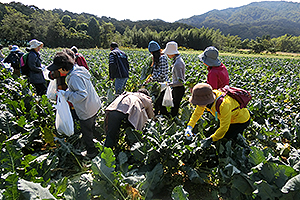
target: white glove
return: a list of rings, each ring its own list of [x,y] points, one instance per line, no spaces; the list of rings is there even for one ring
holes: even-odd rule
[[[187,140],[192,140],[192,139],[194,135],[192,132],[192,127],[191,126],[187,126],[187,128],[185,130],[185,136]]]

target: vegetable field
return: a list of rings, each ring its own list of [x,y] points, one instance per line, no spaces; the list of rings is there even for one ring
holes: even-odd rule
[[[178,116],[171,119],[160,116],[148,121],[143,131],[139,132],[129,128],[121,130],[121,136],[118,146],[113,150],[102,146],[105,139],[104,126],[104,109],[114,98],[112,82],[108,80],[108,50],[79,50],[85,57],[91,70],[93,83],[102,101],[103,105],[97,118],[97,129],[103,136],[102,140],[97,142],[100,153],[95,159],[87,162],[79,153],[85,149],[79,140],[81,136],[79,122],[75,122],[75,134],[70,137],[58,134],[55,129],[55,102],[48,100],[46,96],[36,97],[33,89],[23,77],[19,78],[12,77],[6,70],[0,71],[0,142],[1,146],[0,163],[0,199],[6,200],[33,199],[64,199],[68,200],[85,199],[161,199],[192,200],[196,199],[275,200],[290,200],[299,198],[300,190],[300,59],[257,57],[220,56],[221,61],[226,65],[230,76],[230,85],[243,88],[249,91],[253,97],[247,108],[251,111],[251,124],[244,133],[245,141],[242,137],[240,142],[222,139],[208,148],[199,141],[209,136],[217,129],[218,124],[211,115],[205,114],[198,122],[194,129],[197,135],[191,142],[185,141],[184,130],[194,107],[187,101],[191,94],[189,88],[196,83],[205,81],[207,72],[205,66],[197,59],[198,53],[182,53],[186,65],[186,91]],[[131,68],[129,81],[127,83],[126,91],[136,91],[142,86],[147,88],[153,93],[159,89],[155,83],[144,85],[140,77],[145,75],[145,70],[150,54],[143,50],[125,50],[128,56]],[[43,64],[49,65],[57,49],[41,49]],[[245,150],[241,142],[248,143],[251,148],[251,152]]]

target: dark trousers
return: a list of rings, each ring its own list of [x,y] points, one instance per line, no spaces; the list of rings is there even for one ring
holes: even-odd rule
[[[174,117],[177,115],[180,107],[180,104],[185,92],[185,90],[184,86],[181,86],[177,87],[173,87],[172,90],[172,94],[174,107],[171,108],[171,116]]]
[[[168,112],[166,107],[161,105],[163,104],[162,103],[165,92],[165,89],[164,92],[163,90],[157,98],[154,104],[154,114],[157,115],[159,114],[164,115],[168,115]]]
[[[87,152],[87,154],[91,154],[95,152],[96,151],[98,151],[94,144],[93,140],[95,132],[95,128],[96,118],[97,115],[94,115],[94,116],[86,120],[80,120],[80,125],[82,134],[82,138],[83,142],[86,146]]]
[[[231,139],[237,139],[238,133],[243,134],[243,131],[248,127],[250,123],[250,118],[247,122],[243,123],[231,124],[229,128],[224,137],[224,138]]]
[[[41,96],[45,94],[46,94],[47,90],[47,88],[45,84],[46,83],[40,83],[36,84],[38,83],[33,83],[33,85],[34,85],[36,90],[36,94],[39,96]]]
[[[124,129],[126,127],[133,127],[129,121],[128,120],[128,115],[118,111],[108,111],[106,112],[105,121],[105,125],[106,139],[104,145],[106,147],[111,147],[109,148],[115,147],[119,139],[119,135],[121,126],[124,125]]]

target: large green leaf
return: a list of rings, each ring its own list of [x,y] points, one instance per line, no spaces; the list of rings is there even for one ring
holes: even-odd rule
[[[249,158],[250,162],[254,165],[257,165],[265,161],[266,159],[264,155],[263,151],[262,151],[256,147],[251,147],[252,150],[249,156]]]
[[[101,158],[105,160],[106,164],[106,166],[110,168],[111,167],[115,167],[114,164],[116,158],[115,157],[113,152],[111,148],[104,147],[104,151],[101,154]]]
[[[18,190],[20,190],[22,194],[24,200],[41,199],[56,199],[49,191],[47,188],[42,187],[39,183],[35,183],[20,179],[18,182]]]
[[[161,164],[159,162],[154,168],[152,171],[146,173],[146,179],[141,185],[141,189],[145,191],[145,195],[146,199],[150,199],[152,198],[154,189],[158,186],[160,181],[161,181],[161,177],[163,174],[163,168]]]
[[[253,192],[256,196],[260,197],[260,199],[264,200],[275,199],[281,196],[280,190],[279,192],[278,189],[272,185],[269,184],[265,181],[261,180],[254,183],[257,189]]]
[[[285,185],[281,188],[281,191],[284,193],[289,193],[291,191],[300,191],[300,174],[298,174],[298,175],[294,177],[287,181]]]
[[[65,199],[68,200],[74,200],[91,199],[91,193],[92,183],[93,179],[91,174],[80,174],[82,175],[77,175],[72,177],[69,179],[69,183],[67,186],[64,184],[66,180],[62,180],[62,182],[61,183],[57,183],[58,185],[58,189],[61,190],[65,190],[64,195]]]
[[[188,200],[188,196],[189,196],[188,192],[187,192],[184,190],[182,185],[178,186],[177,186],[173,189],[172,194],[172,199],[175,200]]]
[[[253,181],[251,181],[249,177],[247,175],[243,174],[235,174],[232,179],[231,181],[232,185],[232,187],[236,188],[237,190],[246,195],[251,195],[255,188],[253,185]]]

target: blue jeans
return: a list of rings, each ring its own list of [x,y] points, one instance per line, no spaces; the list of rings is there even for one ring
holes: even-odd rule
[[[116,94],[122,94],[124,90],[126,83],[128,79],[129,78],[115,78],[115,90]]]

